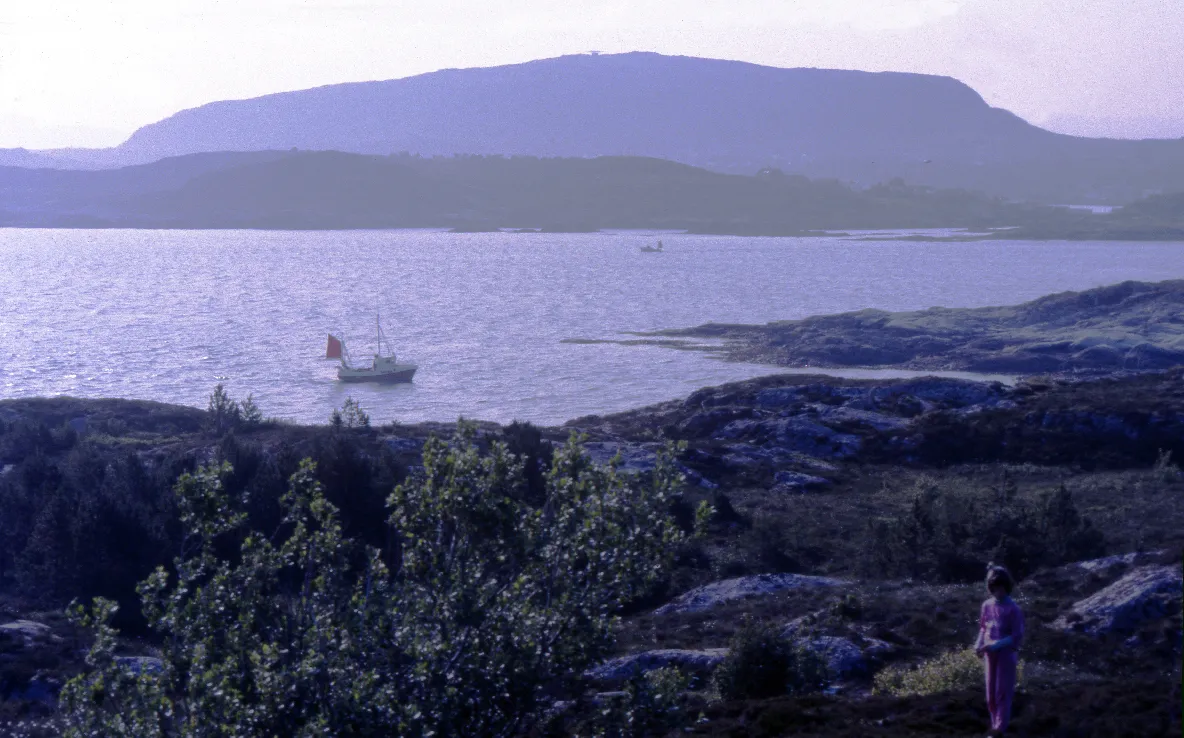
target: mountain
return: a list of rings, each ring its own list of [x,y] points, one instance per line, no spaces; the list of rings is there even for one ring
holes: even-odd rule
[[[836,181],[818,181],[767,169],[754,176],[724,174],[669,161],[638,157],[563,158],[473,156],[424,158],[410,155],[381,156],[331,152],[270,152],[193,154],[120,169],[91,171],[0,168],[0,225],[222,228],[357,228],[442,227],[475,228],[516,227],[573,230],[612,228],[674,228],[716,233],[789,234],[811,229],[834,229],[1007,226],[1053,217],[1064,209],[1015,205],[974,193],[909,186],[899,181],[858,191]]]
[[[811,177],[830,177],[866,185],[901,177],[912,183],[974,189],[1009,198],[1053,202],[1118,204],[1161,191],[1184,191],[1184,141],[1134,141],[1080,138],[1043,131],[1006,111],[990,107],[973,89],[951,78],[915,74],[765,67],[744,62],[638,53],[611,55],[575,55],[492,68],[448,69],[403,79],[334,85],[243,100],[217,102],[184,111],[137,130],[124,144],[111,150],[69,151],[69,158],[94,166],[139,163],[196,152],[307,149],[382,154],[404,151],[430,156],[460,153],[576,157],[631,155],[661,158],[728,173],[752,174],[767,165]]]

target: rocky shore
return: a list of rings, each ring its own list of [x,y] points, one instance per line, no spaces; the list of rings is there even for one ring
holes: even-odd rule
[[[1127,282],[1096,289],[1052,295],[1016,306],[967,309],[932,308],[922,311],[894,313],[872,310],[755,325],[707,324],[693,328],[667,330],[644,336],[660,344],[663,339],[726,339],[724,353],[729,359],[798,367],[890,367],[904,369],[1018,373],[1141,371],[1163,369],[1184,363],[1184,280],[1155,283]]]

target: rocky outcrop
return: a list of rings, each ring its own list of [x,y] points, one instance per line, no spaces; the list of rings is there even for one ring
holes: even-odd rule
[[[54,634],[48,625],[30,620],[18,620],[0,625],[0,633],[18,642],[25,648],[30,648],[53,641],[59,641],[60,637]]]
[[[1146,623],[1167,617],[1181,610],[1182,577],[1179,566],[1147,566],[1133,570],[1114,583],[1075,604],[1052,624],[1054,628],[1097,635],[1102,635],[1114,632],[1121,633],[1134,631]]]
[[[774,485],[771,491],[786,493],[800,493],[808,490],[821,488],[830,484],[830,480],[820,477],[799,472],[781,471],[774,474]]]
[[[594,463],[605,465],[619,456],[619,463],[618,470],[624,473],[647,473],[653,471],[657,461],[656,450],[631,444],[612,442],[587,442],[583,448]]]
[[[605,662],[585,672],[585,676],[598,682],[611,683],[623,682],[637,675],[662,668],[676,667],[687,673],[701,676],[709,674],[727,655],[729,650],[722,648],[699,650],[671,649],[658,649],[619,657]]]
[[[1154,551],[1150,552],[1134,552],[1109,556],[1097,559],[1076,562],[1067,566],[1089,573],[1104,573],[1120,568],[1146,564],[1164,553],[1164,551]]]
[[[655,610],[655,614],[685,613],[705,610],[727,602],[743,598],[765,596],[791,589],[821,587],[838,587],[848,583],[843,580],[826,577],[781,573],[783,574],[766,574],[735,578],[715,582],[687,591],[669,603]]]
[[[1155,283],[1127,282],[1096,289],[1052,295],[1016,306],[966,309],[931,308],[923,311],[892,313],[875,309],[757,325],[704,325],[696,328],[661,331],[656,336],[729,338],[728,354],[732,359],[804,367],[890,366],[920,370],[936,369],[990,372],[1040,373],[1075,370],[1162,370],[1184,363],[1184,324],[1177,319],[1184,309],[1184,280]]]

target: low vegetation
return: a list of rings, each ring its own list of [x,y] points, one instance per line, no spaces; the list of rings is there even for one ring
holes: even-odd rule
[[[917,411],[904,447],[901,430],[848,427],[864,441],[859,454],[837,458],[789,457],[794,467],[826,478],[814,487],[787,489],[763,463],[729,468],[721,455],[758,447],[698,433],[689,418],[753,419],[752,398],[793,396],[823,411],[864,396],[864,383],[768,378],[698,393],[684,402],[574,424],[588,437],[587,452],[571,442],[572,428],[546,429],[525,424],[375,425],[352,400],[324,427],[243,421],[242,402],[215,390],[209,412],[129,403],[120,411],[106,401],[5,401],[0,409],[0,727],[14,735],[210,735],[399,734],[665,735],[977,735],[983,724],[980,663],[964,652],[974,639],[986,560],[1005,561],[1021,579],[1017,593],[1030,627],[1015,725],[1031,735],[1159,735],[1179,724],[1171,696],[1179,661],[1179,608],[1130,632],[1096,637],[1050,627],[1070,606],[1145,563],[1179,563],[1184,545],[1184,486],[1167,433],[1175,416],[1180,374],[1020,387],[987,412]],[[830,576],[836,584],[736,599],[691,611],[657,615],[654,609],[694,587],[734,577],[787,573]],[[1090,438],[1043,423],[995,448],[992,434],[1036,414],[1134,418],[1150,406],[1165,420],[1135,427],[1152,445],[1116,442],[1097,453]],[[601,661],[658,649],[710,659],[711,669],[670,664],[610,686],[592,681],[585,670]],[[927,439],[977,452],[936,463]],[[1081,569],[1074,561],[1142,551],[1136,559]],[[884,385],[885,412],[914,412],[911,395],[894,398]],[[917,392],[963,392],[965,387],[900,384]],[[1093,702],[1111,704],[1112,715],[1073,711]],[[619,466],[603,465],[614,444],[623,452]]]

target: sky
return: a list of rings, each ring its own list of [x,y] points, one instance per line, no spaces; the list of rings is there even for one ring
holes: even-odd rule
[[[114,146],[140,126],[203,103],[342,82],[398,78],[449,67],[490,66],[574,53],[643,51],[741,60],[774,66],[904,71],[948,75],[971,85],[990,103],[1050,129],[1072,134],[1132,138],[1184,136],[1184,0],[0,0],[0,147]]]

